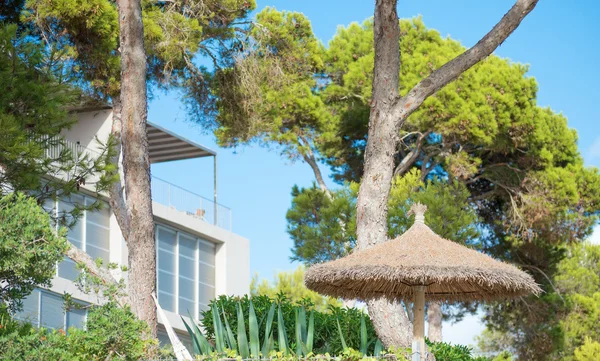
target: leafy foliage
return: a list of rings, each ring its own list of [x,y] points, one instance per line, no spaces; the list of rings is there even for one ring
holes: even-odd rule
[[[66,361],[101,360],[115,360],[132,361],[151,356],[157,353],[155,341],[146,339],[141,336],[147,331],[147,324],[136,319],[129,309],[119,307],[112,302],[101,306],[93,307],[89,311],[85,329],[69,328],[68,333],[64,330],[37,329],[28,324],[20,324],[12,320],[5,311],[1,312],[0,343],[0,360],[20,361],[33,360],[62,360]]]
[[[587,338],[584,344],[575,350],[575,361],[592,361],[597,359],[600,354],[600,342],[591,341],[591,339]]]
[[[366,337],[368,344],[368,354],[372,354],[376,343],[375,331],[370,321],[361,310],[341,308],[330,306],[326,312],[315,309],[315,305],[308,299],[296,302],[291,302],[282,293],[275,299],[265,296],[252,296],[252,301],[259,327],[258,337],[264,350],[264,340],[271,339],[272,345],[268,350],[281,350],[283,345],[292,352],[302,351],[306,353],[302,346],[298,344],[298,335],[305,345],[309,344],[308,336],[311,314],[314,318],[314,330],[312,350],[313,354],[340,354],[344,350],[337,323],[339,322],[344,340],[348,348],[361,350],[361,322],[365,322]],[[237,306],[239,301],[243,315],[249,315],[250,299],[246,296],[241,298],[222,296],[210,303],[211,307],[215,307],[220,311],[214,313],[213,309],[203,312],[201,324],[206,333],[206,338],[217,340],[216,334],[222,334],[222,339],[227,340],[227,326],[219,327],[219,323],[215,322],[215,315],[223,315],[222,319],[224,324],[225,317],[232,330],[237,330],[239,320]],[[272,332],[272,338],[267,337],[268,332]],[[248,318],[243,317],[244,323],[248,322]],[[246,330],[250,329],[249,324],[245,324]],[[297,325],[301,330],[297,336]],[[273,304],[277,305],[275,309],[271,311]],[[272,318],[272,324],[266,321]],[[302,315],[304,311],[304,322]]]
[[[356,201],[356,196],[353,190],[346,188],[333,191],[329,194],[314,185],[310,188],[299,189],[296,185],[292,190],[292,204],[286,215],[288,223],[287,230],[294,243],[291,260],[309,264],[322,262],[327,260],[336,259],[345,255],[356,245],[356,219],[355,215]]]
[[[490,359],[483,357],[472,357],[472,350],[470,347],[462,345],[452,345],[444,342],[432,343],[428,342],[429,353],[430,352],[435,356],[436,360],[453,361],[486,361]]]
[[[274,299],[280,294],[285,295],[286,299],[292,302],[299,302],[307,298],[314,306],[314,308],[320,311],[324,311],[330,306],[337,307],[341,307],[341,302],[336,299],[321,295],[316,292],[309,290],[304,284],[304,266],[299,266],[296,270],[288,272],[278,272],[271,283],[265,279],[259,281],[258,276],[253,277],[250,286],[250,292],[251,296],[267,296]]]
[[[313,147],[313,137],[320,133],[321,127],[327,127],[329,123],[329,114],[322,99],[313,91],[320,86],[316,76],[323,67],[323,48],[314,35],[310,23],[303,14],[292,12],[280,12],[272,8],[267,7],[256,16],[256,21],[259,25],[251,27],[250,35],[251,39],[241,53],[237,55],[235,64],[230,68],[219,71],[215,76],[218,113],[213,123],[209,124],[214,130],[220,145],[231,146],[255,140],[267,145],[275,145],[280,147],[283,154],[292,160],[301,157],[310,157]]]
[[[35,196],[40,203],[59,194],[67,195],[78,190],[85,180],[112,167],[107,161],[108,148],[97,157],[92,157],[88,154],[82,154],[66,145],[60,134],[73,124],[73,119],[68,112],[69,108],[78,104],[80,95],[69,83],[70,73],[66,73],[55,52],[51,49],[46,49],[35,41],[26,33],[18,34],[16,24],[0,25],[0,89],[0,162],[0,194],[10,191],[36,191]],[[101,191],[109,185],[111,179],[99,177],[96,187],[97,191]]]
[[[560,323],[564,337],[563,347],[560,353],[565,360],[571,360],[575,352],[575,361],[577,357],[576,349],[595,342],[600,342],[600,326],[597,321],[600,317],[600,246],[589,244],[575,245],[569,249],[567,257],[559,263],[557,275],[555,279],[557,288],[566,299],[566,306],[565,314]]]
[[[21,300],[32,292],[37,285],[49,286],[56,271],[56,263],[62,260],[68,244],[63,231],[59,234],[56,233],[49,216],[38,204],[36,200],[21,193],[11,193],[0,198],[0,282],[0,299],[13,310],[20,308]]]
[[[204,75],[208,75],[203,68],[197,67],[192,60],[198,54],[210,56],[218,67],[220,61],[228,61],[227,53],[236,34],[236,21],[245,17],[255,6],[254,0],[190,1],[169,1],[143,0],[142,5],[144,28],[144,42],[148,59],[148,82],[159,87],[186,87],[203,86],[207,83]],[[100,96],[112,97],[120,93],[120,55],[118,47],[119,35],[116,4],[110,0],[75,1],[27,0],[23,15],[53,47],[61,51],[63,61],[76,67],[79,85]],[[207,95],[209,90],[203,89],[202,94]],[[203,101],[209,100],[204,96]]]
[[[488,329],[480,338],[480,349],[495,352],[509,348],[515,349],[523,355],[524,350],[529,350],[526,356],[547,360],[577,360],[577,351],[587,347],[593,348],[594,343],[600,342],[598,336],[600,332],[597,321],[600,316],[600,287],[598,281],[600,277],[600,246],[589,244],[575,244],[566,249],[566,256],[558,263],[556,272],[552,280],[554,287],[548,294],[542,296],[538,302],[531,304],[528,312],[518,313],[519,317],[527,319],[523,323],[506,320],[503,322],[512,322],[517,326],[515,331],[507,332],[502,329]],[[527,332],[522,332],[523,325],[540,320],[545,321],[528,327]],[[535,343],[535,347],[525,348],[526,343],[531,345]],[[507,303],[501,307],[514,307]],[[534,334],[531,330],[537,330],[539,334]],[[542,355],[542,350],[547,353]]]
[[[347,254],[355,245],[356,238],[355,229],[355,208],[358,184],[353,183],[348,186],[332,192],[330,196],[314,186],[307,189],[292,188],[292,205],[286,216],[288,221],[288,232],[294,242],[292,259],[309,264],[335,259]],[[403,177],[398,177],[394,180],[388,203],[388,222],[389,236],[393,238],[403,233],[412,225],[413,221],[407,214],[412,203],[421,202],[429,207],[425,215],[427,224],[436,232],[444,237],[467,245],[476,246],[475,241],[479,233],[477,226],[478,217],[469,202],[469,192],[463,184],[457,181],[449,183],[438,178],[422,181],[418,170],[412,170]]]
[[[207,356],[214,353],[223,354],[230,350],[238,354],[244,359],[270,356],[276,351],[273,339],[273,326],[276,304],[272,303],[265,321],[265,331],[261,348],[258,322],[251,299],[249,305],[249,315],[247,323],[239,300],[236,305],[237,317],[237,342],[225,313],[221,313],[217,305],[213,304],[210,312],[218,317],[213,317],[215,349],[207,342],[206,338],[197,326],[190,327],[182,317],[184,324],[194,343],[195,354]],[[314,335],[314,313],[310,313],[307,329],[306,315],[305,308],[301,306],[295,309],[296,318],[295,319],[296,347],[295,356],[307,356],[312,354]],[[278,336],[279,340],[278,345],[279,353],[288,356],[291,352],[285,332],[285,328],[281,308],[277,307]],[[248,334],[246,330],[246,324],[248,324]]]

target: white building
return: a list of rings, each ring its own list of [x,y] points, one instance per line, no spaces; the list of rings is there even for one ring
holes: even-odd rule
[[[192,315],[197,319],[200,311],[206,308],[209,301],[219,295],[242,295],[249,292],[250,275],[249,262],[249,241],[231,231],[231,210],[216,203],[216,153],[204,147],[150,123],[148,127],[150,163],[182,161],[182,166],[186,166],[185,159],[215,157],[215,180],[214,199],[209,199],[158,178],[152,177],[153,210],[156,227],[157,261],[157,292],[160,305],[165,311],[171,325],[182,335],[187,335],[180,316]],[[91,304],[101,302],[95,295],[82,293],[73,281],[79,276],[74,262],[67,258],[59,264],[51,288],[35,290],[24,302],[24,310],[17,316],[40,326],[65,329],[83,324],[86,318],[86,311],[77,309],[64,312],[62,294],[69,293],[80,303]],[[106,262],[127,265],[127,249],[115,217],[107,204],[99,211],[85,212],[75,227],[68,231],[68,240],[94,258],[101,258]],[[78,123],[63,134],[68,145],[79,152],[97,153],[101,147],[96,138],[104,142],[108,139],[113,115],[109,108],[98,108],[78,113]],[[73,203],[87,203],[94,202],[93,182],[87,181],[88,186],[83,186],[80,194],[45,206],[52,212],[59,212],[70,209]],[[159,339],[164,342],[168,339],[159,319]]]

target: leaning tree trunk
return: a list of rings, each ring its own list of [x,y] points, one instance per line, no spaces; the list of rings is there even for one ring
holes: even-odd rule
[[[508,13],[474,46],[433,72],[415,86],[403,97],[399,96],[398,89],[400,68],[399,25],[396,8],[398,0],[376,0],[374,18],[374,33],[375,55],[371,105],[369,121],[368,139],[365,153],[363,178],[360,186],[357,204],[357,249],[364,249],[387,240],[387,204],[393,175],[394,161],[400,128],[411,113],[418,109],[427,98],[494,51],[519,25],[526,15],[532,11],[538,0],[518,0]],[[368,302],[369,312],[378,336],[386,346],[407,346],[410,338],[410,330],[406,325],[408,318],[400,305],[382,299]]]
[[[387,206],[393,173],[393,165],[399,133],[399,126],[391,116],[391,111],[398,93],[400,59],[399,38],[399,24],[396,8],[396,0],[377,0],[374,17],[375,64],[367,146],[365,156],[364,173],[359,192],[357,204],[357,244],[359,249],[364,249],[387,240]],[[378,335],[385,347],[393,346],[409,346],[412,338],[412,327],[401,303],[396,302],[392,303],[385,299],[368,301],[369,313]]]
[[[431,302],[428,306],[427,314],[428,322],[428,337],[430,341],[435,342],[442,342],[442,319],[443,317],[441,305],[439,302]]]
[[[122,230],[128,246],[129,257],[128,290],[129,303],[134,314],[150,326],[150,336],[155,337],[157,332],[157,315],[152,295],[156,287],[156,256],[150,182],[150,168],[146,128],[147,114],[146,73],[147,68],[144,41],[141,0],[118,0],[120,33],[121,71],[121,119],[123,163],[125,194],[125,201],[128,217],[128,229]]]

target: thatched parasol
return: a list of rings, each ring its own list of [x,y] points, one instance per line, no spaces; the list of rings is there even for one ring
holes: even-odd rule
[[[414,301],[414,326],[413,355],[417,354],[416,360],[424,356],[424,300],[447,301],[465,301],[513,298],[532,293],[538,294],[541,290],[531,276],[513,266],[496,260],[484,254],[438,236],[424,222],[424,213],[428,207],[417,203],[412,206],[409,214],[415,214],[415,222],[406,232],[397,238],[364,250],[360,250],[340,259],[312,266],[306,270],[305,283],[308,288],[323,294],[341,298],[366,300],[386,297],[392,299],[409,299]]]

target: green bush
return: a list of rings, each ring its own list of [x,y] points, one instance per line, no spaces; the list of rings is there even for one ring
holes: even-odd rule
[[[307,313],[313,312],[314,318],[314,335],[313,354],[341,354],[344,349],[338,326],[338,322],[347,347],[357,350],[361,350],[361,318],[365,318],[365,324],[368,346],[367,354],[373,354],[375,346],[376,334],[369,318],[361,310],[354,308],[329,307],[325,313],[317,311],[311,301],[307,299],[297,302],[291,302],[281,294],[277,298],[273,299],[267,296],[255,296],[251,298],[259,324],[263,324],[272,304],[276,303],[281,309],[287,339],[292,350],[296,350],[296,311],[300,306],[304,307]],[[248,329],[249,301],[249,296],[239,297],[222,296],[211,302],[210,306],[216,305],[222,314],[224,313],[233,331],[238,329],[236,305],[240,302],[246,323],[245,328]],[[214,339],[213,313],[210,309],[203,312],[201,324],[208,339]],[[279,330],[278,317],[274,317],[273,326],[274,331],[273,338],[276,347],[278,350]],[[265,335],[264,326],[259,328],[259,339],[264,341]]]
[[[0,300],[4,301],[12,310],[18,309],[22,299],[32,292],[35,287],[49,285],[56,271],[56,263],[62,260],[64,252],[68,249],[68,243],[62,232],[57,235],[51,223],[50,216],[38,205],[36,200],[21,193],[12,193],[0,197],[0,271]]]
[[[142,336],[148,332],[147,324],[140,321],[126,308],[121,308],[112,303],[90,308],[85,329],[52,330],[42,328],[38,329],[28,324],[22,324],[15,321],[10,317],[6,309],[0,310],[0,361],[35,361],[40,360],[73,361],[111,360],[134,361],[153,355],[156,350],[156,342],[152,340],[147,340]]]
[[[437,361],[493,361],[486,357],[472,357],[472,348],[467,346],[461,345],[452,345],[448,343],[440,342],[436,342],[434,343],[427,341],[427,343],[429,350],[435,357]]]

